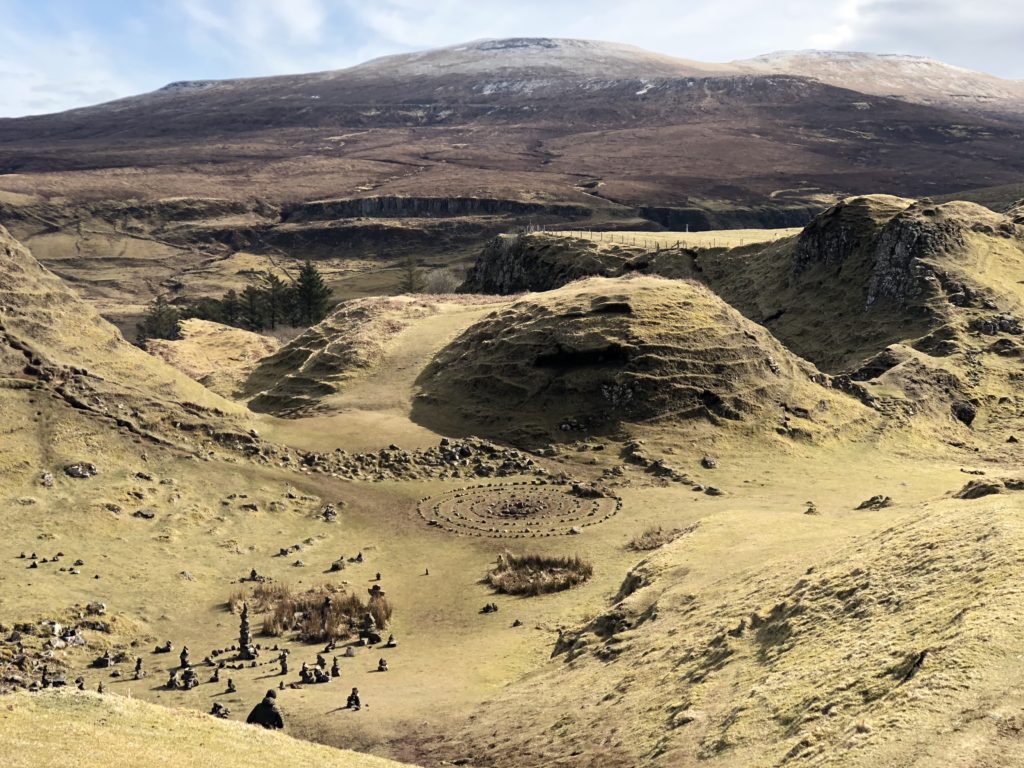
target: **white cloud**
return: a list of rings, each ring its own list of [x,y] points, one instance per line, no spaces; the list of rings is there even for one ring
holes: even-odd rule
[[[55,45],[52,40],[24,35],[11,26],[0,27],[0,90],[3,94],[3,112],[8,115],[39,114],[107,101],[138,90],[138,84],[118,71],[108,58],[101,42],[83,31],[68,32],[61,37],[60,43]]]
[[[228,0],[181,0],[180,7],[193,48],[202,55],[232,64],[234,68],[245,70],[257,69],[260,74],[300,71],[318,59],[316,52],[327,31],[328,12],[323,0]]]
[[[244,45],[251,48],[266,45],[279,45],[283,42],[295,44],[307,44],[320,42],[327,19],[327,12],[322,0],[234,0],[226,3],[213,0],[183,0],[181,8],[186,17],[199,27],[222,37],[224,42]]]
[[[943,61],[1008,77],[1024,78],[1024,59],[1021,55],[1021,42],[1024,38],[1024,5],[1006,0],[860,0],[839,45],[843,47],[876,52],[906,53],[929,56]]]
[[[0,0],[0,12],[7,23],[0,28],[0,112],[10,115],[61,109],[134,93],[179,79],[270,75],[340,68],[382,55],[455,44],[481,38],[530,36],[579,37],[628,43],[675,56],[713,62],[744,58],[781,49],[821,48],[919,54],[1006,76],[1024,77],[1024,59],[1019,52],[1024,33],[1024,5],[1006,0],[877,0],[780,0],[770,4],[760,0],[341,0],[169,0],[132,4],[130,14],[67,0]]]
[[[843,50],[850,47],[857,35],[858,27],[862,19],[862,13],[871,0],[842,0],[834,10],[834,20],[827,28],[811,36],[809,42],[812,48]]]

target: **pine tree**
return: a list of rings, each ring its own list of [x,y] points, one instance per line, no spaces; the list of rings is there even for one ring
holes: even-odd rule
[[[263,275],[263,286],[261,292],[263,296],[263,306],[266,325],[272,330],[276,328],[278,323],[283,321],[289,316],[293,297],[293,289],[276,275],[268,272]]]
[[[147,339],[160,339],[175,340],[181,337],[180,317],[177,309],[170,304],[163,294],[157,296],[147,310],[146,314],[137,327],[137,339],[139,343],[144,345]]]
[[[264,298],[260,289],[250,285],[243,290],[239,297],[239,325],[245,329],[257,332],[264,329]]]
[[[241,312],[240,300],[236,291],[232,289],[225,293],[220,302],[220,310],[221,322],[233,326],[238,324]]]
[[[330,306],[331,290],[326,284],[321,274],[311,261],[307,260],[301,269],[294,286],[295,317],[298,324],[310,326],[318,323],[327,316]]]
[[[400,287],[403,293],[411,294],[424,292],[425,283],[422,271],[418,263],[412,255],[408,255],[403,261],[400,267],[401,272],[400,279]]]
[[[222,322],[222,306],[220,301],[211,297],[201,297],[193,303],[179,311],[179,315],[182,320],[193,318],[217,322]]]

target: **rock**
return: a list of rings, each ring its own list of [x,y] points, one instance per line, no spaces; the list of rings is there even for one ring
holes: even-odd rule
[[[87,462],[80,462],[67,465],[64,468],[65,474],[72,478],[81,479],[85,479],[90,478],[98,474],[98,469],[94,464]]]
[[[86,605],[86,613],[89,615],[105,615],[107,608],[105,604],[101,602],[91,602]]]
[[[569,530],[570,535],[580,535],[582,532],[581,528],[577,526],[572,526]]]
[[[888,496],[876,495],[856,506],[856,510],[864,510],[868,509],[873,510],[879,510],[893,505],[893,500]]]
[[[962,489],[955,494],[955,498],[962,499],[977,499],[988,495],[999,494],[1002,490],[1002,486],[993,482],[976,480],[972,480],[965,485]]]
[[[723,491],[715,486],[708,486],[704,492],[706,495],[713,496],[719,496],[723,495]]]
[[[951,408],[952,416],[967,426],[971,426],[977,415],[977,407],[972,403],[965,401],[957,401],[952,404]]]
[[[579,483],[573,483],[570,492],[574,497],[589,499],[606,498],[605,492],[598,488],[593,486],[586,486]]]
[[[54,476],[48,472],[44,472],[40,477],[40,484],[48,489],[54,485]]]
[[[156,514],[154,510],[147,508],[143,508],[145,509],[140,509],[133,513],[133,517],[142,519],[151,520],[155,518]]]
[[[711,456],[707,455],[702,458],[701,462],[701,466],[706,469],[716,469],[718,465],[717,464],[717,459]]]
[[[1014,491],[1019,491],[1024,490],[1024,479],[1008,479],[1004,481],[1004,487],[1009,490]]]

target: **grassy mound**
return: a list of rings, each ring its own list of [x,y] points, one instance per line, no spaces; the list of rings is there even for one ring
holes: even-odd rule
[[[489,585],[501,593],[525,596],[533,596],[566,590],[584,582],[593,575],[593,565],[577,556],[571,557],[550,556],[535,554],[518,555],[507,552],[498,557],[496,568],[487,574],[486,580]]]
[[[617,429],[622,423],[651,421],[708,422],[717,426],[740,422],[777,426],[780,412],[799,413],[801,436],[808,437],[839,415],[854,416],[860,405],[829,388],[827,378],[788,351],[764,329],[747,320],[704,287],[693,282],[649,277],[615,279],[593,278],[542,294],[530,295],[476,323],[437,355],[419,378],[422,392],[413,415],[429,425],[457,419],[477,433],[514,438],[569,436],[578,431],[599,433]]]
[[[274,338],[214,322],[189,318],[181,323],[182,337],[175,341],[152,339],[147,342],[147,351],[223,397],[233,397],[260,360],[275,353],[282,345]]]

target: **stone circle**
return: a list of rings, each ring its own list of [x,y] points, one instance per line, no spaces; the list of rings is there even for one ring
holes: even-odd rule
[[[418,514],[430,525],[460,535],[493,538],[536,538],[573,535],[585,528],[608,520],[618,512],[622,505],[621,499],[611,495],[584,497],[574,493],[571,485],[554,483],[544,480],[487,483],[457,488],[438,495],[419,499]]]

